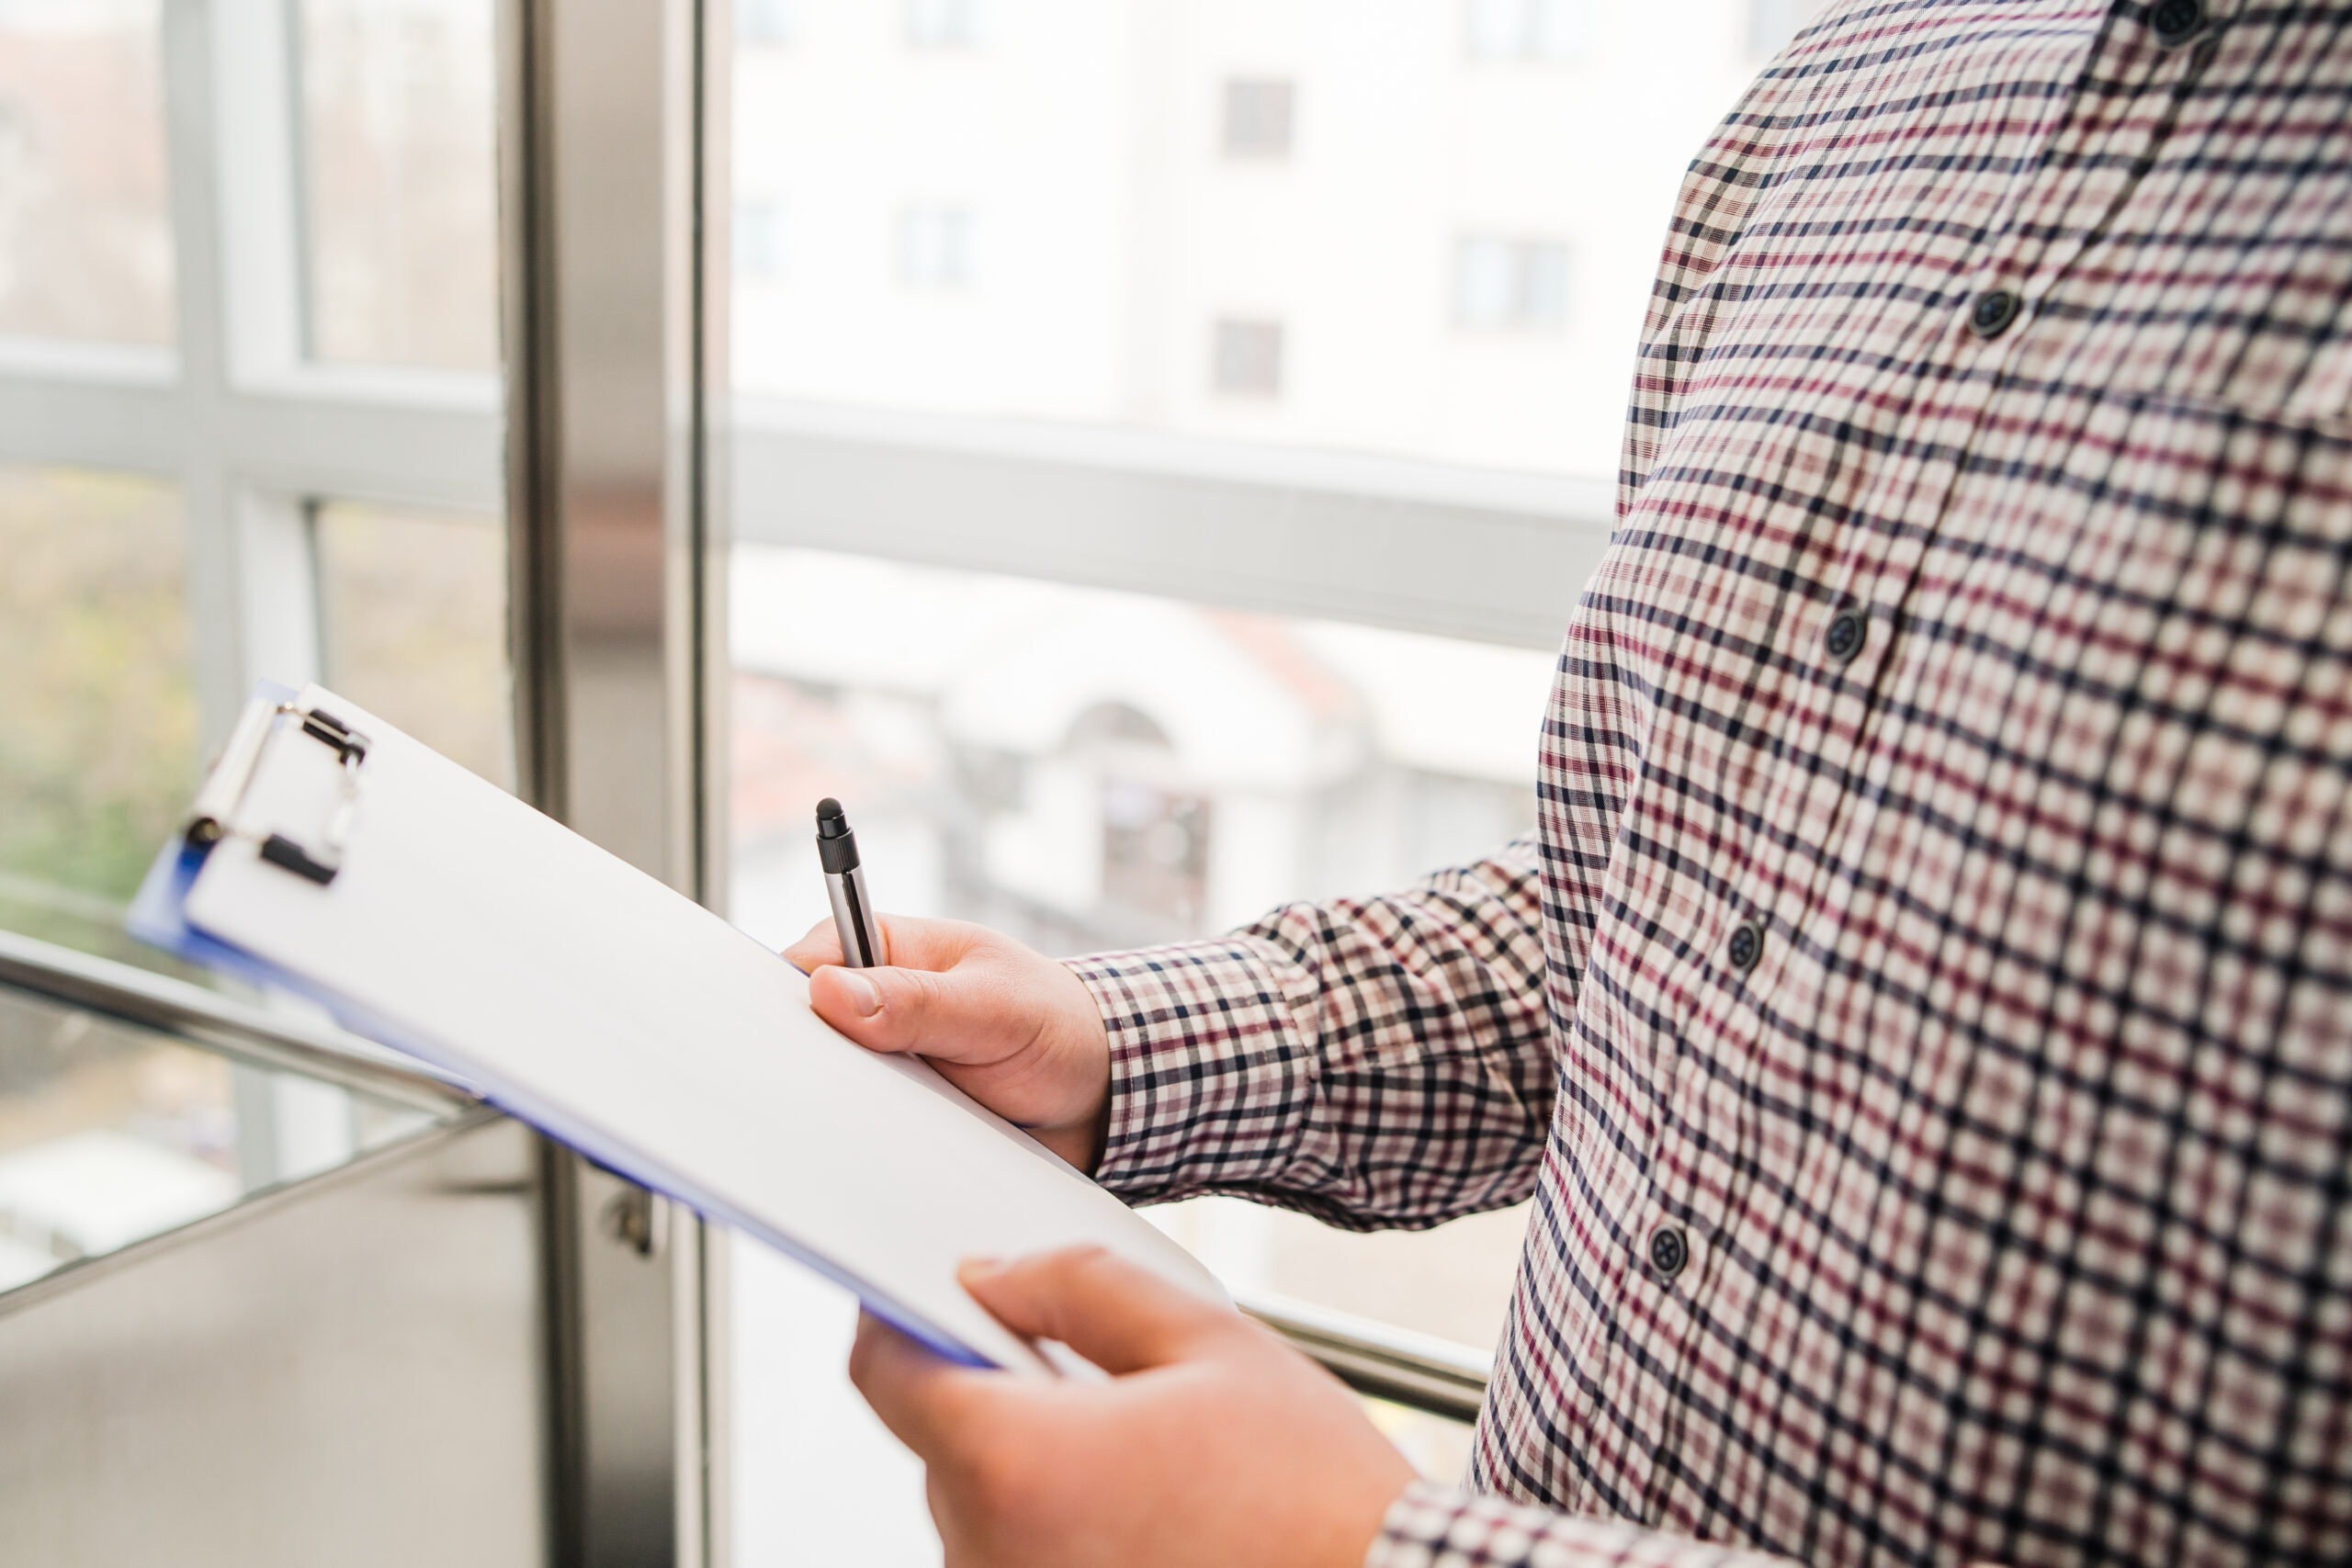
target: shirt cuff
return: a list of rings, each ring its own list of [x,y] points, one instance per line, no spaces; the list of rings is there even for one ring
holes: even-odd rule
[[[1300,1145],[1312,1097],[1315,1063],[1295,1027],[1274,965],[1248,940],[1225,939],[1069,960],[1067,964],[1091,991],[1106,1025],[1112,1057],[1109,1127],[1095,1179],[1132,1204],[1168,1201],[1211,1191],[1242,1191],[1276,1185]]]
[[[1364,1568],[1598,1568],[1603,1564],[1645,1568],[1791,1568],[1786,1560],[1666,1534],[1613,1520],[1566,1515],[1494,1496],[1458,1492],[1430,1482],[1415,1482],[1391,1505]]]

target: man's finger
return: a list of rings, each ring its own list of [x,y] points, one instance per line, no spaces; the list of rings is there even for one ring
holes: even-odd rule
[[[1023,1335],[1061,1341],[1104,1371],[1119,1375],[1182,1359],[1220,1339],[1248,1331],[1246,1321],[1229,1308],[1207,1302],[1098,1247],[1076,1247],[1006,1263],[968,1261],[958,1273],[967,1292],[1009,1328]]]
[[[782,951],[781,956],[806,974],[813,974],[820,966],[841,964],[842,955],[836,929],[830,919],[815,925],[801,938]]]
[[[890,1432],[926,1462],[943,1460],[956,1442],[965,1441],[984,1423],[976,1405],[989,1394],[985,1377],[944,1360],[913,1339],[869,1314],[861,1314],[849,1363],[850,1379]]]
[[[938,971],[955,968],[978,942],[989,936],[986,928],[964,921],[890,915],[876,916],[888,956],[895,966]]]

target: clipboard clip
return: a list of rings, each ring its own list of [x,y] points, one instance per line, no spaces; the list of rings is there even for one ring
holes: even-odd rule
[[[368,738],[323,709],[261,698],[248,704],[191,808],[183,835],[188,844],[204,848],[234,835],[259,839],[261,858],[322,886],[331,884],[339,872],[357,800],[357,774],[370,746]],[[267,741],[282,716],[298,718],[300,733],[333,750],[341,767],[341,790],[317,839],[309,847],[280,830],[264,836],[238,831],[232,823]]]

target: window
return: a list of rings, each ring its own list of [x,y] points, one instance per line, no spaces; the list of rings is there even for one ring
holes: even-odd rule
[[[172,489],[151,481],[62,470],[0,467],[0,926],[120,958],[133,955],[120,921],[148,863],[176,823],[201,757],[187,592],[187,532]]]
[[[320,592],[321,659],[324,682],[483,777],[511,788],[514,774],[507,664],[503,532],[492,519],[329,501],[313,512]]]
[[[171,342],[175,268],[167,215],[167,183],[158,53],[161,0],[0,0],[0,334],[164,347]]]
[[[899,227],[899,279],[906,289],[921,292],[956,291],[973,282],[973,220],[967,210],[945,207],[913,207],[901,213]]]
[[[1583,51],[1589,26],[1589,0],[1467,0],[1464,10],[1466,52],[1474,62],[1555,61],[1573,58]]]
[[[491,0],[323,0],[187,8],[162,30],[155,4],[0,0],[0,156],[28,178],[0,177],[0,419],[19,465],[0,474],[0,927],[179,974],[181,969],[121,933],[124,905],[255,680],[349,679],[355,696],[416,721],[492,777],[506,778],[503,595],[491,118]],[[162,127],[167,118],[214,162],[164,196]],[[220,287],[172,297],[175,257],[195,268],[198,243]]]
[[[1456,243],[1453,319],[1464,329],[1488,333],[1548,333],[1560,332],[1566,315],[1566,250],[1556,243],[1466,236]]]
[[[1615,474],[1629,346],[1638,336],[1664,219],[1690,156],[1747,83],[1744,10],[1721,5],[1702,32],[1653,8],[1611,10],[1608,27],[1514,22],[1512,38],[1581,38],[1574,71],[1464,68],[1465,0],[1419,8],[1417,28],[1368,28],[1335,0],[1311,0],[1298,29],[1268,34],[1246,6],[1069,6],[1050,28],[1003,31],[946,77],[891,47],[744,54],[731,164],[741,192],[789,192],[791,291],[750,285],[732,315],[734,385],[755,418],[838,424],[838,412],[1001,419],[1023,425],[1244,443],[1579,481]],[[1574,328],[1524,333],[1510,355],[1457,325],[1456,243],[1465,234],[1557,243],[1574,256]],[[984,213],[985,289],[970,288],[952,321],[901,279],[898,215],[910,197]],[[1229,391],[1211,371],[1210,323],[1227,316],[1281,322],[1286,343],[1278,419],[1265,418],[1264,393]]]
[[[1222,100],[1222,151],[1227,158],[1249,160],[1282,160],[1290,156],[1293,142],[1295,91],[1290,81],[1244,79],[1226,82]]]
[[[1768,59],[1782,50],[1804,25],[1822,0],[1747,0],[1747,48],[1749,54],[1759,59]]]
[[[782,276],[785,263],[785,220],[781,204],[773,198],[745,197],[736,202],[733,235],[735,276],[739,282],[753,284],[772,283]]]
[[[1283,390],[1284,331],[1281,322],[1227,319],[1214,322],[1211,339],[1211,381],[1216,392],[1227,397],[1265,399],[1278,398]]]
[[[1170,941],[1221,931],[1295,897],[1381,890],[1498,845],[1533,823],[1532,750],[1551,678],[1552,655],[1327,622],[1250,615],[1146,596],[808,551],[742,546],[734,563],[736,913],[740,921],[783,942],[827,915],[822,884],[807,873],[813,802],[831,794],[852,807],[875,896],[888,909],[980,919],[1055,952]]]
[[[795,0],[737,0],[735,17],[735,38],[738,44],[755,48],[783,46],[794,41]]]
[[[921,51],[949,51],[973,48],[978,41],[980,0],[904,0],[905,34],[909,47]]]
[[[308,257],[306,345],[316,359],[487,372],[497,361],[492,0],[302,0],[300,73],[303,118],[300,152]]]
[[[245,1194],[273,1182],[327,1168],[424,1125],[433,1113],[349,1093],[314,1079],[248,1066],[130,1025],[17,992],[0,991],[0,1292],[25,1284],[73,1261],[97,1257],[227,1208]]]

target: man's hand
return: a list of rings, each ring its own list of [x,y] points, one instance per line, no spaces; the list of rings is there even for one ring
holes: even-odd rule
[[[1097,1247],[1076,1247],[1007,1265],[967,1264],[960,1276],[970,1293],[1015,1332],[1062,1341],[1114,1376],[1108,1383],[1031,1381],[951,1365],[872,1318],[861,1320],[850,1376],[888,1427],[926,1462],[929,1503],[944,1541],[947,1568],[1358,1568],[1385,1511],[1414,1473],[1338,1382],[1238,1314],[1203,1302]]]
[[[819,924],[783,955],[810,976],[810,1002],[820,1017],[850,1039],[874,1051],[921,1054],[971,1098],[1028,1131],[1079,1169],[1091,1173],[1101,1158],[1110,1080],[1108,1037],[1091,994],[1069,968],[984,927],[958,921],[885,917],[883,937],[894,964],[868,969],[841,968],[841,947],[831,921]]]

